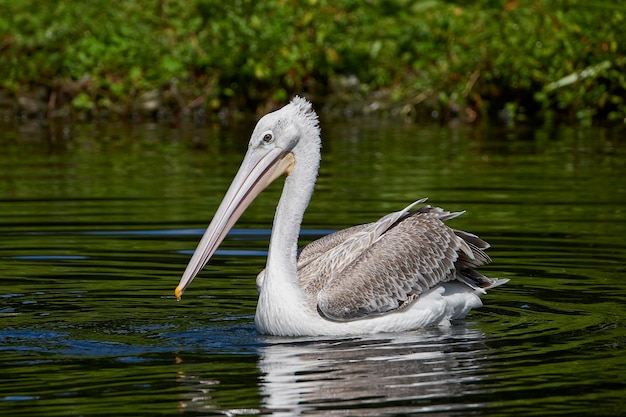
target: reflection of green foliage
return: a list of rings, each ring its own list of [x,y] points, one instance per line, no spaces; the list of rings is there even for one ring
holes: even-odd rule
[[[112,3],[101,0],[86,2],[57,1],[41,6],[40,2],[0,0],[0,88],[15,93],[28,86],[42,86],[48,95],[55,92],[76,111],[92,111],[96,108],[124,110],[145,91],[167,90],[185,104],[194,101],[210,110],[229,104],[250,106],[267,100],[282,101],[297,92],[324,93],[338,76],[355,75],[361,83],[353,94],[363,95],[376,90],[388,91],[388,100],[402,104],[405,109],[432,109],[454,114],[464,109],[482,115],[506,114],[514,120],[539,114],[549,119],[560,116],[586,121],[596,118],[623,119],[626,115],[626,59],[623,52],[626,6],[612,2],[569,0],[515,2],[500,0],[469,2],[387,0],[370,2],[311,0],[236,1],[194,0],[183,2],[168,0]]]

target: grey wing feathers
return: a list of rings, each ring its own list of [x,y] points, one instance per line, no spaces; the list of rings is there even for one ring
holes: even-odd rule
[[[351,254],[345,255],[349,247],[352,251],[352,255],[357,254],[366,249],[377,239],[381,236],[398,221],[410,214],[409,210],[415,205],[426,201],[425,198],[416,201],[401,211],[393,212],[383,217],[375,222],[358,225],[329,234],[311,243],[303,248],[299,255],[297,265],[298,269],[305,267],[311,262],[317,260],[327,254],[328,251],[340,248],[340,254],[346,258]]]
[[[297,264],[300,287],[305,293],[316,298],[318,294],[335,275],[339,274],[348,266],[354,262],[365,252],[395,224],[408,215],[411,207],[426,200],[418,200],[401,211],[393,212],[374,222],[349,228],[332,234],[313,242],[302,250]]]
[[[332,248],[341,244],[349,237],[371,226],[372,223],[368,223],[355,226],[326,235],[310,243],[301,249],[298,258],[297,264],[298,268],[302,268]]]
[[[356,235],[371,233],[374,228],[378,235],[356,253],[351,253],[347,262],[330,262],[323,256],[318,256],[328,268],[322,269],[304,267],[299,273],[303,272],[308,283],[313,284],[309,287],[310,295],[317,294],[317,308],[320,313],[331,320],[344,321],[362,318],[375,314],[383,314],[402,308],[417,299],[419,295],[441,282],[457,279],[474,289],[498,285],[498,280],[491,280],[472,269],[491,261],[484,251],[489,245],[473,234],[455,230],[444,225],[443,221],[456,217],[463,213],[450,213],[438,208],[426,206],[409,213],[403,213],[382,231],[374,226],[377,222],[344,230],[344,234],[330,237],[328,241],[319,243],[319,248],[333,242],[339,244],[329,250],[337,255],[346,255],[347,250],[337,250]],[[353,243],[348,245],[353,250],[360,247]],[[318,263],[308,260],[308,265]]]

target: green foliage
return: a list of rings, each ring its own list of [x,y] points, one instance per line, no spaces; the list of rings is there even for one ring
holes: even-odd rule
[[[626,116],[626,59],[624,55],[626,5],[622,2],[567,0],[482,0],[477,2],[432,0],[379,0],[364,2],[353,0],[270,0],[263,2],[248,0],[223,1],[215,0],[141,0],[113,3],[103,0],[91,0],[87,2],[22,0],[0,0],[0,89],[17,97],[39,88],[46,103],[54,102],[55,110],[94,114],[104,111],[124,114],[154,108],[142,105],[142,95],[156,91],[159,110],[179,113],[195,109],[215,110],[224,107],[253,108],[269,101],[282,102],[294,93],[328,95],[341,77],[357,77],[358,83],[351,95],[367,101],[370,94],[384,92],[387,101],[411,115],[435,111],[472,120],[477,116],[504,117],[512,122],[534,116],[549,120],[561,118],[587,123],[595,119],[623,120]]]

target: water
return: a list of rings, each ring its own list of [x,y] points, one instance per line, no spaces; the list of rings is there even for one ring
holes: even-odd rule
[[[623,128],[455,128],[405,125],[363,120],[344,123],[325,119],[322,168],[313,200],[304,220],[303,244],[332,230],[372,220],[426,195],[432,203],[453,210],[468,210],[453,226],[477,233],[491,243],[494,262],[483,270],[489,275],[512,280],[484,297],[485,306],[454,326],[403,333],[344,338],[276,338],[257,335],[253,323],[256,300],[254,277],[263,267],[273,212],[281,184],[274,184],[250,207],[211,263],[187,291],[182,302],[175,302],[173,289],[240,162],[252,124],[221,130],[190,126],[178,128],[157,125],[91,124],[63,126],[5,122],[0,128],[0,362],[0,415],[9,415],[387,415],[617,415],[626,407],[626,285],[623,280],[626,270],[626,142]]]

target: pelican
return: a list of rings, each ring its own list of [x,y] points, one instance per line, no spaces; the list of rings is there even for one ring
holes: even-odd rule
[[[426,199],[419,200],[402,210],[387,215],[374,222],[356,226],[327,235],[309,244],[298,255],[298,240],[301,223],[314,188],[321,156],[321,138],[318,117],[309,101],[297,96],[284,107],[261,118],[254,129],[242,164],[206,231],[200,241],[175,291],[176,298],[180,300],[182,293],[207,263],[236,221],[260,192],[281,175],[286,174],[283,190],[275,213],[265,269],[257,276],[258,300],[255,318],[258,333],[281,336],[349,335],[386,332],[400,332],[436,325],[448,325],[451,320],[464,317],[470,309],[482,306],[479,295],[509,280],[487,278],[474,269],[491,261],[484,251],[490,246],[475,235],[448,227],[444,222],[458,216],[464,212],[453,213],[428,205],[412,209]]]

